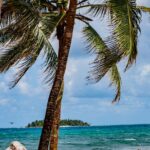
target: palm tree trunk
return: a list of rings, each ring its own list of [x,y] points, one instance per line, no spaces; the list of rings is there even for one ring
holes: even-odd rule
[[[46,113],[44,121],[44,125],[43,127],[41,136],[38,150],[48,150],[50,136],[52,132],[52,126],[54,121],[56,106],[56,100],[57,98],[62,85],[66,68],[69,52],[71,44],[73,31],[74,27],[75,15],[76,14],[77,0],[70,0],[70,4],[69,9],[67,13],[66,22],[65,33],[64,33],[62,49],[61,56],[58,60],[58,67],[56,71],[56,75],[54,81],[49,97],[47,106]]]
[[[3,0],[0,0],[0,19],[1,17],[1,11],[3,3]]]
[[[54,121],[52,127],[52,133],[50,137],[50,150],[57,150],[58,144],[58,137],[59,125],[60,121],[61,107],[61,103],[63,95],[64,85],[64,81],[59,92],[57,99],[56,110],[55,109]],[[61,57],[63,42],[64,30],[65,24],[64,26],[65,20],[63,20],[57,27],[57,37],[59,42],[59,46],[58,57],[59,58]]]
[[[50,150],[57,150],[58,144],[58,135],[60,120],[61,108],[61,104],[63,93],[64,87],[64,83],[63,83],[60,90],[59,95],[57,99],[57,106],[56,107],[54,120],[52,128],[52,133],[50,137]]]

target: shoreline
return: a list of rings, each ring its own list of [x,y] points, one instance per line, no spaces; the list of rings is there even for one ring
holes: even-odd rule
[[[150,126],[150,124],[125,124],[127,125],[123,124],[119,124],[121,125],[97,125],[83,126],[60,126],[60,128],[63,128],[67,127],[65,128],[69,127],[67,128],[74,127],[117,127],[122,126],[120,127],[128,126],[132,127],[133,126]],[[14,129],[12,128],[17,129],[21,129],[22,128],[23,129],[28,128],[26,129],[31,128],[43,128],[41,127],[0,127],[0,129]]]

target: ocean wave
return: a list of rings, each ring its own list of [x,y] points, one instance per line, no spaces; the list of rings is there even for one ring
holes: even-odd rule
[[[125,141],[136,141],[136,139],[132,138],[126,138]]]

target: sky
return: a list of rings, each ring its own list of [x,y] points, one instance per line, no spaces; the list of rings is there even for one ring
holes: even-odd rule
[[[90,68],[90,64],[94,58],[86,52],[85,47],[84,39],[81,33],[81,29],[82,25],[78,23],[75,26],[75,30],[73,38],[73,42],[70,53],[66,72],[65,77],[65,87],[64,94],[62,102],[62,110],[61,119],[79,119],[87,122],[93,125],[104,125],[127,124],[150,124],[150,91],[149,93],[150,85],[150,58],[149,60],[150,52],[150,14],[143,14],[141,25],[141,29],[142,31],[139,36],[138,48],[139,50],[137,61],[135,65],[133,65],[131,69],[124,73],[124,61],[119,65],[119,69],[121,73],[122,77],[122,94],[120,102],[115,105],[111,103],[115,93],[115,89],[113,87],[109,87],[109,79],[107,76],[97,84],[87,84],[86,77]],[[6,74],[0,75],[0,113],[1,111],[0,120],[0,128],[13,127],[22,127],[26,126],[30,122],[36,120],[40,120],[44,118],[45,111],[48,97],[50,89],[43,81],[44,77],[41,62],[41,56],[37,62],[28,72],[15,88],[10,90],[9,87],[9,82],[13,79],[13,75],[16,71],[16,68],[12,69]],[[93,25],[101,34],[101,36],[105,38],[108,34],[109,28],[107,25],[106,21],[100,21],[97,19]],[[146,5],[150,6],[149,0],[138,0],[138,5]],[[53,41],[54,47],[57,47],[57,42]],[[14,121],[13,125],[9,124]]]

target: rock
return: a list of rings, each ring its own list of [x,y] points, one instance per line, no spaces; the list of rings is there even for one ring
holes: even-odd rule
[[[27,150],[21,143],[17,141],[13,141],[10,145],[6,150]]]

